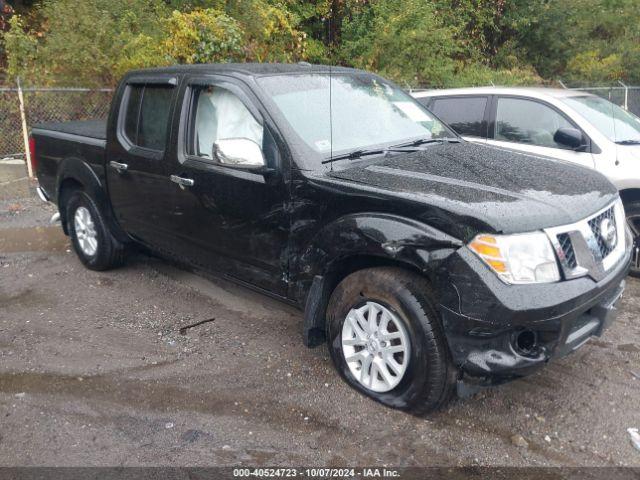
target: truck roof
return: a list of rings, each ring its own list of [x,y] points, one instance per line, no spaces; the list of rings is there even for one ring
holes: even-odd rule
[[[335,66],[312,64],[304,62],[298,63],[228,63],[208,64],[186,65],[178,65],[166,67],[145,69],[137,70],[129,72],[129,75],[134,74],[145,74],[154,73],[158,74],[167,73],[173,74],[194,73],[237,73],[252,76],[283,74],[310,73],[343,73],[350,72],[367,73],[363,71],[351,68]]]

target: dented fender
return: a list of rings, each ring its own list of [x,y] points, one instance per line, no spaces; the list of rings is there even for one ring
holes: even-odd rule
[[[304,327],[303,331],[304,343],[308,346],[316,346],[323,342],[324,322],[324,313],[336,280],[332,275],[342,269],[343,263],[355,257],[374,257],[413,267],[424,273],[428,272],[462,246],[462,242],[434,228],[417,221],[391,214],[379,213],[359,213],[345,215],[328,224],[315,236],[313,241],[299,258],[299,270],[302,274],[297,283],[304,283],[305,274],[310,284],[305,304]]]
[[[342,260],[355,256],[369,256],[385,258],[409,264],[421,271],[426,271],[433,260],[441,260],[463,245],[461,241],[421,222],[392,214],[371,212],[365,213],[349,214],[341,217],[322,228],[300,258],[301,271],[305,273],[318,272],[325,274],[336,268]]]

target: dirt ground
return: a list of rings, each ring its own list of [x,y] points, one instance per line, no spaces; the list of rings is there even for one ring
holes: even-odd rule
[[[618,320],[602,338],[592,340],[575,353],[552,364],[534,376],[455,402],[451,407],[425,420],[377,405],[348,388],[334,372],[325,348],[307,349],[301,343],[301,312],[224,281],[212,281],[171,267],[162,261],[138,253],[122,269],[101,273],[85,270],[72,252],[59,227],[47,225],[53,209],[32,199],[0,202],[0,465],[157,465],[396,466],[512,465],[517,466],[640,466],[640,451],[633,448],[626,428],[640,426],[640,282],[630,279]],[[211,318],[203,324],[179,332],[182,327]]]

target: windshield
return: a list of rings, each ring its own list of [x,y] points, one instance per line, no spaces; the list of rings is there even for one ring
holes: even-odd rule
[[[640,118],[626,111],[622,108],[602,98],[594,96],[581,96],[577,97],[568,97],[561,99],[580,114],[597,129],[610,140],[614,142],[629,142],[640,141]]]
[[[393,144],[414,139],[433,139],[457,136],[405,92],[368,74],[332,74],[330,90],[328,73],[317,74],[285,75],[262,77],[258,81],[274,102],[295,132],[311,149],[325,157],[376,145]],[[329,107],[331,98],[331,111]]]

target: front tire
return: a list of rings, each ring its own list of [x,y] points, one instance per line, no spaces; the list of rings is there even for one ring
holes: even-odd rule
[[[457,373],[451,361],[447,344],[440,325],[437,313],[429,296],[430,289],[425,279],[418,275],[398,268],[385,267],[360,270],[346,277],[333,291],[327,310],[327,335],[329,352],[338,371],[348,384],[360,392],[388,406],[418,414],[424,414],[438,409],[447,404],[453,395]]]
[[[125,252],[124,246],[113,237],[108,228],[106,221],[94,202],[88,194],[80,189],[71,194],[66,204],[66,219],[68,231],[75,251],[82,263],[91,270],[103,271],[119,266],[123,263]]]
[[[640,279],[640,201],[632,201],[624,204],[627,221],[633,234],[633,244],[632,249],[633,260],[629,274]]]

